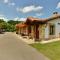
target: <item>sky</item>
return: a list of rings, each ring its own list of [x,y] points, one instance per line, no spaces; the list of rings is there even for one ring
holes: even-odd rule
[[[54,11],[55,12],[56,12],[60,13],[60,0],[0,0],[0,18],[2,18],[8,20],[13,20],[11,19],[18,20],[24,20],[28,17],[30,16],[40,18],[46,18],[52,15]]]

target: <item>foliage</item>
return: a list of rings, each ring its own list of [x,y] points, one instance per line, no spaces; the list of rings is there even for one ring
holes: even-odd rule
[[[16,30],[15,26],[16,24],[21,22],[22,21],[18,21],[10,20],[7,22],[2,19],[0,19],[0,31],[1,29],[5,29],[5,31],[7,31],[12,32]]]
[[[9,20],[7,23],[14,25],[15,25],[21,22],[22,21],[19,21]]]
[[[0,19],[0,23],[5,22],[3,19]]]
[[[6,31],[11,32],[15,31],[15,25],[10,25],[12,24],[7,23],[7,27]]]

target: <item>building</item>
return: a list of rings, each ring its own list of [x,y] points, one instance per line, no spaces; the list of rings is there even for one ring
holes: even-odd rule
[[[18,33],[21,34],[28,36],[30,38],[34,39],[36,41],[46,40],[60,37],[60,14],[59,14],[56,12],[54,12],[52,16],[48,18],[44,19],[40,19],[31,17],[28,17],[24,23],[21,23],[16,25]]]

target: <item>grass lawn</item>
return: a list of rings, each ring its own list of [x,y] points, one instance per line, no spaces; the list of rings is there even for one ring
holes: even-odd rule
[[[36,44],[29,44],[32,46],[42,53],[46,56],[52,60],[60,60],[60,41],[56,42],[54,42],[46,44],[34,43]]]

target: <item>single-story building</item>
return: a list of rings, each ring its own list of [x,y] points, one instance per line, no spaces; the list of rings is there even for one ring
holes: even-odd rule
[[[56,12],[54,12],[52,16],[48,18],[44,19],[39,19],[41,18],[37,19],[39,18],[28,17],[24,23],[17,24],[16,27],[19,34],[24,34],[28,36],[29,37],[30,37],[36,41],[46,40],[60,37],[60,14],[59,14]]]

